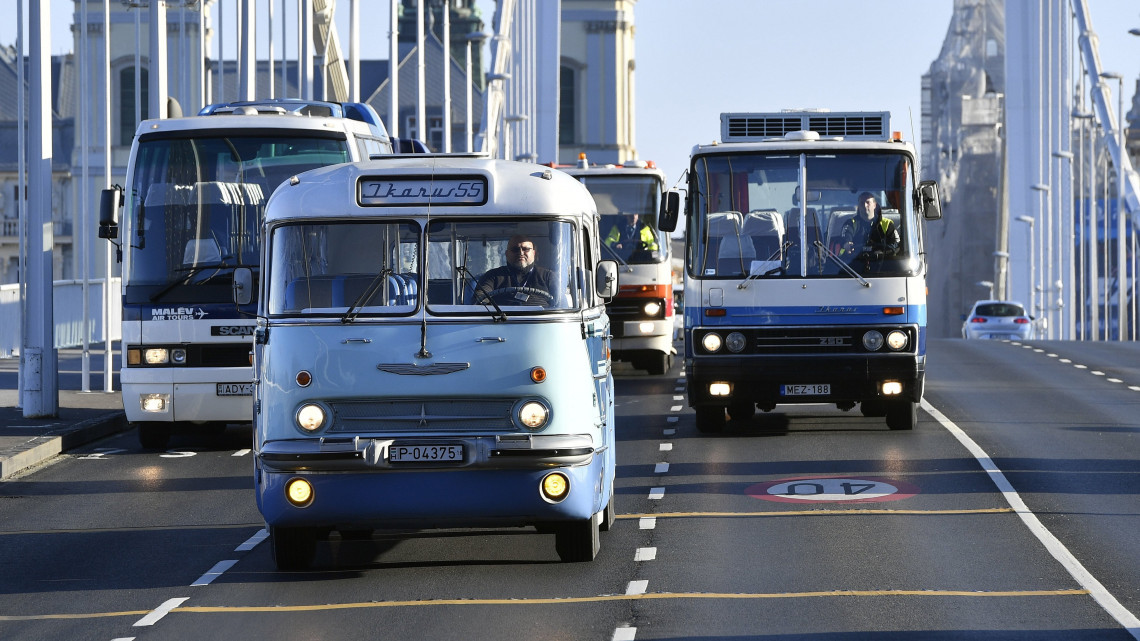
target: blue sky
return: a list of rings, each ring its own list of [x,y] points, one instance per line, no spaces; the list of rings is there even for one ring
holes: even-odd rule
[[[920,129],[920,80],[942,47],[953,8],[952,0],[641,0],[635,6],[636,41],[637,125],[636,139],[641,159],[654,159],[674,183],[681,176],[693,144],[709,142],[719,137],[719,114],[724,111],[768,111],[803,107],[892,112],[892,127],[914,141]],[[1127,33],[1129,28],[1140,27],[1140,4],[1132,0],[1086,0],[1100,43],[1100,58],[1104,69],[1125,74],[1126,101],[1131,98],[1135,80],[1140,74],[1140,39]],[[362,26],[361,57],[387,59],[388,1],[358,0]],[[51,0],[53,53],[71,51],[71,0]],[[347,55],[349,2],[339,1],[336,16],[341,42]],[[14,19],[0,21],[0,45],[15,43]],[[237,0],[224,0],[226,31],[233,31]],[[495,4],[489,0],[477,0],[489,29]],[[1,14],[14,17],[16,0],[0,0]],[[227,45],[227,58],[235,52],[232,44]],[[257,0],[263,14],[266,0]],[[295,12],[295,0],[285,2]]]

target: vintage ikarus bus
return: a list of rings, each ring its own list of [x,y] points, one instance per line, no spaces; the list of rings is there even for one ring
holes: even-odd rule
[[[937,186],[931,181],[918,182],[914,148],[889,129],[888,112],[787,112],[722,114],[722,142],[694,147],[688,175],[684,322],[688,395],[700,432],[720,432],[728,418],[749,419],[758,407],[768,412],[780,404],[829,403],[848,411],[858,404],[864,416],[884,416],[890,429],[913,429],[923,392],[926,357],[927,308],[924,221],[941,218]],[[671,230],[676,222],[663,214],[661,228]]]
[[[364,536],[375,529],[532,526],[553,535],[558,556],[565,561],[593,560],[599,547],[599,532],[612,524],[615,465],[613,390],[605,300],[617,290],[617,264],[602,258],[595,204],[586,188],[563,172],[538,165],[473,156],[425,155],[353,163],[305,172],[281,187],[268,202],[255,350],[255,489],[279,569],[311,565],[318,541],[334,530],[345,536]],[[250,273],[238,270],[234,297],[249,296]]]

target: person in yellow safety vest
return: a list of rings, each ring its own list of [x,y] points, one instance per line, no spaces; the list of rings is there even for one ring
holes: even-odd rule
[[[883,217],[877,198],[869,192],[862,192],[859,197],[856,215],[844,224],[841,236],[842,241],[839,254],[849,260],[867,262],[897,255],[901,247],[901,238],[896,225],[890,220]]]
[[[635,213],[625,213],[624,224],[614,224],[604,239],[605,244],[612,248],[631,253],[635,251],[656,251],[658,247],[655,233],[647,225],[639,223],[639,214]]]

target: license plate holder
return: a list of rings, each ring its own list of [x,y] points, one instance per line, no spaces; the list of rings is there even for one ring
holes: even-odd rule
[[[784,384],[780,386],[780,396],[784,397],[803,396],[829,396],[831,393],[830,388],[830,384]]]
[[[425,463],[448,462],[462,462],[464,458],[464,445],[455,443],[437,444],[394,443],[388,447],[387,459],[391,463]]]
[[[252,396],[253,392],[253,383],[216,383],[216,396]]]

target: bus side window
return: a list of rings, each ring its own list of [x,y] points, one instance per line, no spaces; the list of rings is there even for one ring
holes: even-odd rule
[[[584,260],[582,270],[582,282],[578,283],[579,290],[582,294],[584,303],[586,307],[593,307],[596,303],[596,291],[593,285],[594,281],[594,272],[595,262],[593,256],[594,248],[591,242],[591,237],[589,228],[583,226],[583,250]]]

